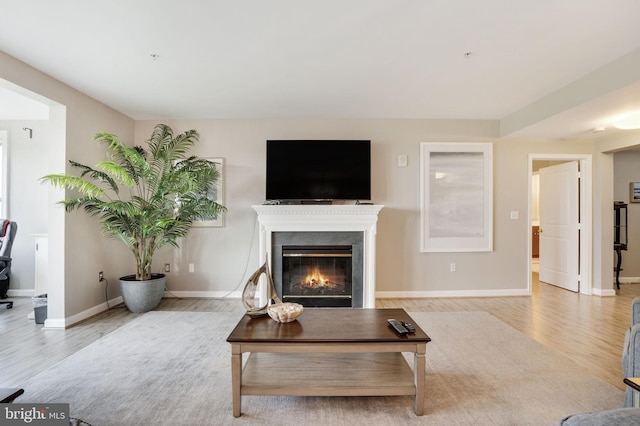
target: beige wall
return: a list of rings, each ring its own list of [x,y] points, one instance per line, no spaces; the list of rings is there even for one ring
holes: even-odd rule
[[[60,190],[47,189],[47,223],[44,230],[40,219],[23,212],[31,208],[39,208],[41,192],[31,193],[21,189],[20,182],[27,178],[33,186],[33,180],[44,170],[40,167],[30,175],[21,175],[23,153],[18,154],[26,145],[18,145],[23,142],[17,138],[9,141],[10,147],[15,149],[15,159],[20,163],[10,163],[11,183],[10,203],[15,206],[16,214],[11,217],[20,223],[19,236],[21,240],[27,239],[30,231],[49,234],[49,305],[47,326],[65,326],[74,315],[93,309],[105,302],[104,287],[97,284],[97,270],[106,269],[111,263],[110,245],[100,237],[96,221],[81,213],[66,215],[61,207],[54,204],[65,196]],[[51,116],[48,124],[42,124],[47,130],[47,141],[38,154],[47,158],[46,174],[69,171],[67,160],[72,159],[93,164],[102,158],[102,149],[91,140],[97,131],[107,130],[120,134],[125,138],[132,139],[134,123],[131,119],[99,102],[5,54],[0,51],[0,77],[28,91],[39,95],[39,100],[51,103]],[[33,289],[31,269],[20,282],[20,289]],[[15,271],[21,268],[32,268],[32,263],[14,263]],[[22,122],[16,119],[13,129],[22,127]]]
[[[201,132],[201,142],[195,152],[200,156],[225,157],[225,191],[228,210],[225,228],[195,228],[183,243],[180,250],[166,250],[156,259],[155,270],[160,269],[165,262],[173,264],[168,286],[175,291],[204,291],[222,295],[242,288],[241,279],[249,258],[249,272],[258,267],[256,242],[252,246],[255,224],[255,214],[250,205],[264,202],[265,170],[265,140],[281,138],[345,138],[372,139],[372,197],[374,202],[385,206],[379,217],[377,241],[377,289],[379,296],[424,296],[484,294],[523,294],[527,289],[527,252],[528,236],[527,213],[528,153],[562,153],[591,154],[593,143],[577,141],[494,139],[496,129],[491,121],[396,120],[180,120],[165,122],[179,132],[192,128]],[[430,141],[494,141],[494,251],[489,253],[420,253],[419,248],[419,143]],[[155,121],[138,121],[136,125],[136,142],[140,143],[148,138]],[[397,167],[397,157],[400,153],[409,156],[408,168]],[[519,211],[519,220],[509,219],[511,211]],[[449,263],[457,263],[456,272],[449,272]],[[188,263],[194,263],[195,273],[188,273]]]

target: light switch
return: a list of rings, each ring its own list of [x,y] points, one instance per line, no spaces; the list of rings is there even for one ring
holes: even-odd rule
[[[408,158],[407,155],[398,155],[398,160],[397,158],[398,163],[398,167],[407,167],[408,162]]]
[[[519,219],[519,211],[511,211],[510,216],[511,219]]]

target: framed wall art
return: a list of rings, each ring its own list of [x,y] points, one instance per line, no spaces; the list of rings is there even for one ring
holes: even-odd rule
[[[210,190],[206,195],[207,198],[220,204],[224,205],[224,182],[225,178],[224,167],[224,158],[204,158],[207,160],[215,163],[220,174],[218,181],[216,186],[210,189]],[[217,218],[209,218],[206,220],[193,222],[194,227],[224,227],[224,212],[219,214]]]
[[[471,252],[492,251],[493,235],[492,226],[493,222],[492,203],[492,143],[428,143],[420,144],[420,202],[421,208],[420,223],[421,227],[420,248],[421,252]]]

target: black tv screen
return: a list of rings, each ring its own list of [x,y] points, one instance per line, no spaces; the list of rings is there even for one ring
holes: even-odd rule
[[[366,140],[268,140],[266,147],[266,200],[371,200],[371,166],[370,141]]]

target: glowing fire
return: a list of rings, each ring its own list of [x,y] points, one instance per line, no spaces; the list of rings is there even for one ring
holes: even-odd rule
[[[336,286],[336,284],[332,282],[320,272],[320,270],[316,267],[311,270],[300,285],[300,287],[305,288],[321,288],[325,287],[332,288]]]

